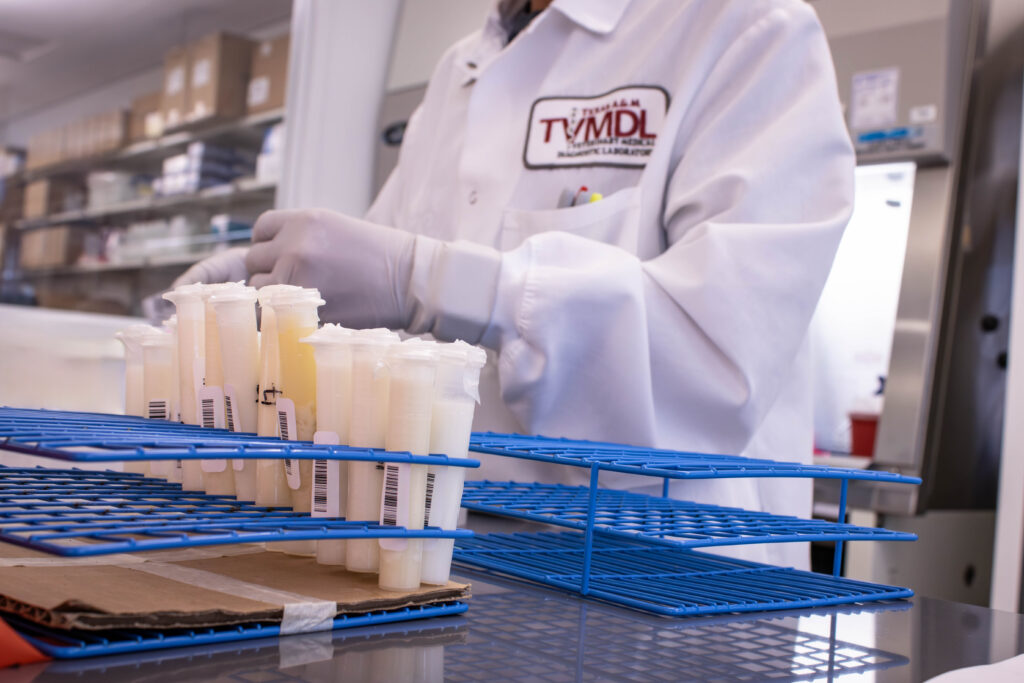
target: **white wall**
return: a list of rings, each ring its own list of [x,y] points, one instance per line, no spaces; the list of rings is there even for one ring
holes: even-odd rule
[[[387,90],[395,90],[427,82],[445,49],[460,39],[482,28],[486,18],[495,5],[495,0],[405,0],[401,9],[394,48],[387,80]]]

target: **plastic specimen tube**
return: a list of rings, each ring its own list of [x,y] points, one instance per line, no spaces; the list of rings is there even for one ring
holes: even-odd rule
[[[162,297],[175,304],[177,320],[178,372],[181,421],[187,424],[201,425],[201,421],[198,409],[198,392],[202,387],[205,374],[205,311],[202,284],[182,285]],[[182,485],[184,490],[203,491],[203,474],[200,460],[185,460],[182,464]]]
[[[125,415],[147,416],[147,408],[144,398],[144,366],[142,342],[146,337],[159,333],[157,329],[151,326],[139,324],[130,326],[114,335],[125,347]],[[145,474],[149,471],[145,463],[136,461],[126,461],[123,466],[124,471]]]
[[[352,395],[351,386],[351,330],[328,323],[302,341],[312,346],[316,367],[316,430],[313,441],[317,443],[338,445],[343,437],[346,442],[349,431]],[[344,517],[346,507],[348,462],[324,459],[313,461],[312,505],[311,514],[315,517]],[[345,565],[346,540],[322,540],[317,543],[317,560],[320,564]]]
[[[399,342],[399,336],[390,330],[379,328],[352,332],[351,340],[352,372],[351,378],[352,390],[351,415],[348,444],[355,447],[384,449],[388,421],[389,375],[385,359],[388,349]],[[348,494],[346,504],[346,519],[351,520],[379,522],[384,466],[380,462],[348,462]],[[379,568],[379,545],[377,539],[351,539],[346,541],[346,569],[355,572],[377,572]]]
[[[170,337],[171,355],[171,374],[172,380],[170,388],[170,402],[168,408],[168,420],[180,422],[180,387],[178,377],[177,326],[177,315],[172,315],[164,324],[162,330]],[[156,460],[149,463],[150,475],[163,478],[173,483],[182,483],[182,460]]]
[[[269,304],[274,310],[277,328],[280,377],[280,393],[277,399],[278,432],[281,439],[311,441],[316,430],[316,369],[312,347],[299,341],[317,331],[319,319],[316,309],[324,303],[317,290],[297,287],[279,291],[271,297]],[[312,459],[285,460],[285,475],[291,498],[291,507],[298,512],[310,512],[312,491]],[[295,541],[280,544],[280,550],[294,554],[315,554],[316,541]]]
[[[412,339],[390,348],[387,359],[390,370],[388,421],[385,444],[388,451],[406,451],[415,455],[429,455],[434,386],[439,357],[436,344]],[[386,462],[380,521],[383,525],[401,526],[411,530],[423,528],[428,466]],[[421,579],[422,539],[400,539],[380,538],[379,587],[385,590],[404,591],[418,589]]]
[[[261,310],[259,384],[257,414],[257,432],[259,436],[277,437],[278,431],[276,400],[280,393],[280,373],[279,350],[276,317],[270,302],[275,293],[289,285],[269,285],[259,289],[257,295]],[[270,459],[261,459],[257,461],[257,482],[256,505],[279,507],[290,507],[291,501],[282,461]],[[267,544],[268,550],[278,550],[278,544]]]
[[[225,427],[231,431],[255,433],[257,429],[257,418],[259,371],[259,338],[257,329],[255,306],[257,295],[255,288],[240,286],[215,291],[206,304],[214,309],[216,327],[220,343],[220,361],[223,384]],[[236,459],[231,462],[236,495],[240,500],[255,501],[257,492],[257,459]]]
[[[204,337],[205,345],[204,386],[199,389],[200,417],[203,426],[210,428],[226,428],[226,419],[224,395],[224,377],[222,361],[222,344],[214,307],[211,300],[214,295],[246,288],[243,283],[218,283],[203,285],[204,314]],[[207,493],[217,495],[235,495],[235,479],[234,472],[228,460],[222,459],[205,459],[201,461],[204,480],[204,488]]]
[[[452,458],[467,458],[475,408],[479,400],[479,379],[481,370],[486,362],[486,353],[481,349],[462,342],[441,345],[431,422],[430,453],[447,455]],[[462,467],[428,466],[425,525],[453,531],[457,525],[466,470]],[[449,580],[454,540],[433,538],[423,540],[421,583],[445,586]]]
[[[172,399],[174,388],[178,381],[174,365],[175,341],[172,331],[158,331],[142,339],[142,349],[144,361],[143,380],[143,391],[145,404],[150,417],[156,419],[171,419]],[[148,464],[148,472],[158,476],[169,476],[171,472],[178,469],[178,461],[155,461]]]

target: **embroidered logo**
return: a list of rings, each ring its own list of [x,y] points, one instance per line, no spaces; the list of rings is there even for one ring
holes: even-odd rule
[[[641,167],[645,166],[664,123],[670,98],[665,90],[656,86],[627,86],[595,97],[551,97],[538,99],[532,106],[524,153],[524,163],[527,168],[549,168],[573,166],[604,166]]]

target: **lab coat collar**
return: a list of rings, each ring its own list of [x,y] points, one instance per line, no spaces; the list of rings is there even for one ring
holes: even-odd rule
[[[554,0],[550,8],[560,12],[572,21],[592,32],[604,35],[614,30],[623,16],[630,0]]]
[[[559,12],[575,23],[592,32],[605,35],[615,29],[621,19],[630,0],[555,0],[549,8]],[[503,21],[521,10],[528,0],[501,0],[498,5],[498,16]]]

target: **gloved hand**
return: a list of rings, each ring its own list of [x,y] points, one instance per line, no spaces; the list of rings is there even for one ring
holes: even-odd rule
[[[465,242],[446,242],[387,227],[326,210],[289,210],[265,212],[254,225],[252,243],[245,264],[252,276],[249,284],[258,288],[268,284],[280,283],[319,288],[326,305],[320,309],[321,319],[355,328],[389,327],[417,333],[430,332],[440,339],[463,339],[476,343],[484,333],[495,298],[501,254],[491,248]]]
[[[408,292],[412,266],[415,237],[410,233],[370,223],[328,210],[282,210],[267,212],[260,216],[253,228],[253,242],[246,259],[246,266],[252,274],[250,284],[255,287],[281,283],[318,288],[326,303],[320,310],[322,319],[357,328],[378,327],[405,328],[410,320],[412,308]]]
[[[242,281],[247,279],[249,274],[245,265],[245,257],[249,247],[235,247],[216,253],[196,263],[187,270],[172,283],[171,288],[187,284],[201,283],[205,284]]]

